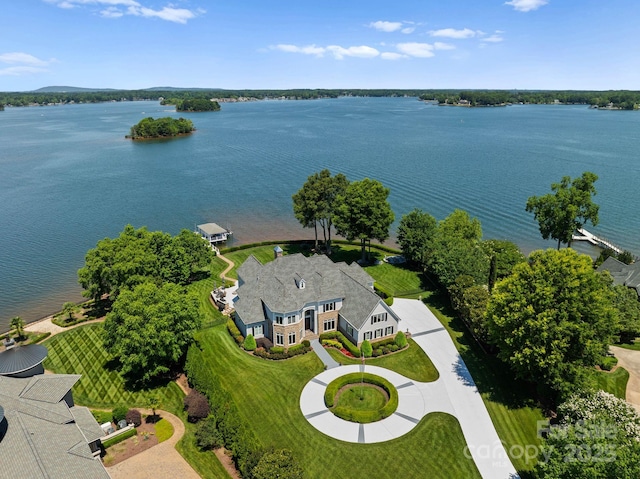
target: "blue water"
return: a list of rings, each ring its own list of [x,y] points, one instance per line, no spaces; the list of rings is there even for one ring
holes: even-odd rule
[[[640,250],[637,189],[640,184],[640,163],[637,152],[640,129],[640,112],[594,111],[582,106],[513,106],[505,108],[469,109],[429,105],[410,98],[345,98],[309,101],[268,101],[222,105],[221,112],[181,114],[193,120],[198,130],[193,136],[167,141],[134,143],[124,138],[130,126],[147,116],[179,115],[153,101],[6,109],[0,116],[0,331],[15,314],[31,321],[59,309],[64,301],[81,299],[75,271],[82,266],[85,252],[103,237],[117,235],[127,223],[175,233],[211,220],[233,229],[236,242],[312,236],[312,230],[301,229],[292,215],[291,196],[312,173],[323,168],[345,173],[351,181],[367,177],[378,179],[391,189],[390,201],[398,219],[416,206],[441,219],[458,207],[481,219],[485,238],[513,239],[525,252],[555,245],[541,240],[533,217],[523,209],[528,196],[549,193],[550,184],[565,175],[578,176],[587,169],[598,174],[596,202],[600,204],[600,224],[591,230],[638,254]]]

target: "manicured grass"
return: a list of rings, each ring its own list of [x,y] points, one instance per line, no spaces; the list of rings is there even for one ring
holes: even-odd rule
[[[44,364],[45,368],[57,373],[78,374],[83,375],[73,389],[74,401],[81,405],[97,408],[112,408],[120,404],[130,407],[145,407],[149,396],[157,395],[160,400],[161,407],[170,411],[182,409],[183,393],[177,385],[173,382],[148,390],[134,391],[126,388],[124,382],[115,369],[108,363],[109,359],[108,355],[102,346],[101,338],[102,324],[98,323],[79,327],[59,334],[47,340],[44,344],[48,349],[48,357]]]
[[[219,379],[223,387],[231,394],[242,417],[252,428],[263,446],[291,449],[305,471],[305,477],[374,477],[378,478],[415,477],[418,470],[419,477],[472,479],[480,477],[475,464],[464,456],[465,443],[457,419],[445,414],[431,414],[422,420],[415,429],[401,438],[380,444],[355,444],[341,442],[321,434],[304,418],[299,406],[299,399],[303,388],[310,379],[324,369],[316,354],[308,354],[283,361],[269,361],[247,355],[238,348],[222,325],[201,331],[198,337],[207,366]]]
[[[163,442],[170,438],[174,434],[174,429],[171,423],[165,419],[159,419],[161,420],[154,424],[155,433],[159,443]]]
[[[222,254],[228,259],[234,262],[235,266],[233,268],[227,275],[228,277],[237,279],[237,268],[251,255],[255,256],[262,264],[266,264],[274,259],[274,248],[278,245],[274,244],[266,245],[253,247],[226,253],[222,250]],[[299,244],[289,244],[284,242],[280,245],[284,254],[293,254],[302,252],[307,255],[311,254],[309,248]]]
[[[224,324],[228,318],[225,317],[213,304],[210,300],[210,294],[215,285],[220,286],[221,280],[217,277],[213,277],[190,284],[187,288],[196,293],[199,299],[200,306],[200,310],[203,315],[203,322],[202,327],[205,328],[214,326],[218,324]]]
[[[99,424],[103,424],[107,422],[112,422],[112,411],[94,410],[90,411],[98,423]]]
[[[212,451],[200,451],[195,442],[195,431],[196,425],[191,423],[186,422],[183,416],[183,422],[185,423],[186,431],[183,437],[176,445],[176,449],[203,479],[230,479],[230,477],[220,462]]]
[[[383,407],[387,402],[387,397],[383,392],[371,385],[365,384],[356,384],[345,387],[339,396],[336,406],[341,407],[345,407],[359,411],[366,411],[377,410]]]
[[[615,344],[615,346],[622,348],[631,350],[640,351],[640,340],[636,339],[631,343],[623,343]]]
[[[596,371],[595,374],[596,385],[598,389],[601,389],[622,399],[626,399],[626,389],[629,378],[629,372],[625,369],[619,366],[615,371],[611,372],[605,371]]]
[[[439,373],[425,352],[411,339],[409,339],[409,348],[395,353],[375,358],[367,358],[366,363],[373,366],[384,367],[415,381],[426,382],[434,381],[438,379]],[[333,359],[342,364],[361,364],[362,360],[359,358],[351,358],[346,356],[339,351],[333,348],[326,348],[326,351],[331,355]]]

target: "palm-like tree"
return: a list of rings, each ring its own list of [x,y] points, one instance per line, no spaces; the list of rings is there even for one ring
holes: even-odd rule
[[[23,338],[24,336],[24,328],[25,324],[24,321],[21,317],[17,316],[13,318],[12,319],[10,324],[12,329],[15,329],[18,338]]]

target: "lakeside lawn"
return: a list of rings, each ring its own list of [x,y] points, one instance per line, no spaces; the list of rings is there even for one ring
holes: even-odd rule
[[[413,477],[418,470],[422,477],[471,479],[480,477],[473,461],[464,456],[465,443],[457,420],[452,416],[440,413],[427,415],[412,432],[395,440],[379,444],[364,445],[341,442],[320,433],[304,418],[299,406],[300,395],[307,382],[324,369],[321,361],[312,353],[280,361],[268,361],[247,354],[237,346],[222,324],[199,332],[198,338],[207,366],[231,395],[243,419],[251,426],[263,446],[291,449],[308,477],[349,477],[353,471],[358,471],[358,477],[375,477],[380,478]]]
[[[629,372],[625,369],[621,367],[617,367],[614,372],[602,371],[595,371],[595,379],[597,388],[610,393],[621,399],[626,399],[626,389],[629,378]]]

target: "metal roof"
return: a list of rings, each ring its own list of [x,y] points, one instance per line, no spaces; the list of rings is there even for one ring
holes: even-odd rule
[[[0,375],[11,375],[26,371],[40,364],[46,359],[48,352],[46,347],[36,344],[19,346],[12,349],[0,353]]]
[[[1,423],[4,417],[4,410],[2,406],[0,406],[0,421]]]

